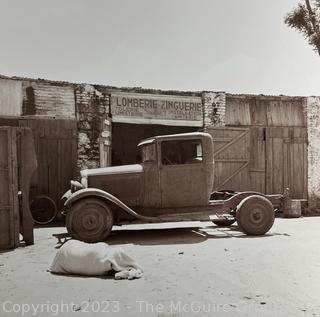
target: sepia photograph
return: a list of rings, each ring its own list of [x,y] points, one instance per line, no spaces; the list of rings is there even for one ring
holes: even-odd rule
[[[0,0],[0,317],[62,316],[175,317],[320,317],[320,0],[90,0]]]

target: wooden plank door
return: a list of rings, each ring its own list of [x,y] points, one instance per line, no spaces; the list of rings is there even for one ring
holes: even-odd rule
[[[17,247],[19,242],[19,213],[18,190],[17,157],[16,138],[16,132],[14,128],[4,127],[0,127],[0,249],[9,249]]]
[[[249,190],[251,188],[249,175],[250,149],[250,129],[244,128],[222,127],[224,128],[210,128],[206,129],[206,132],[211,134],[213,138],[214,150],[214,183],[213,190],[220,190],[225,189],[239,191]]]
[[[300,127],[275,127],[270,128],[266,128],[266,141],[267,165],[266,190],[268,194],[282,193],[286,187],[290,188],[292,197],[298,199],[307,199],[307,129]]]
[[[32,180],[32,195],[47,195],[55,201],[58,208],[61,207],[60,199],[63,194],[70,186],[70,180],[76,176],[77,162],[77,126],[75,120],[51,119],[30,119],[26,120],[20,120],[20,126],[26,126],[32,128],[34,135],[35,146],[38,164],[38,168]]]

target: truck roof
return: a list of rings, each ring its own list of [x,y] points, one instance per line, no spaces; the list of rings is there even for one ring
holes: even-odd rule
[[[157,141],[155,140],[166,140],[170,139],[177,140],[201,138],[211,138],[211,135],[207,133],[201,132],[191,132],[187,133],[183,133],[166,135],[157,136],[148,138],[141,141],[138,145],[138,147],[144,145],[154,143]]]

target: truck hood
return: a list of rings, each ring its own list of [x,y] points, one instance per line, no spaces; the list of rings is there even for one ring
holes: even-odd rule
[[[140,164],[134,164],[130,165],[126,165],[109,167],[108,167],[92,169],[87,169],[83,170],[79,173],[82,175],[80,176],[85,178],[89,176],[102,175],[120,174],[135,173],[143,172],[143,166]]]

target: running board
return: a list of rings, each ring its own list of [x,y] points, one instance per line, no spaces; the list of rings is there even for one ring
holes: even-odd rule
[[[195,213],[189,212],[191,213],[185,213],[181,214],[181,213],[167,215],[163,216],[153,217],[146,217],[149,219],[142,222],[140,221],[143,219],[134,219],[130,221],[121,222],[121,224],[147,223],[153,223],[172,222],[176,222],[197,221],[212,221],[218,219],[222,217],[225,219],[234,219],[234,217],[228,214],[219,215],[211,213],[205,212],[199,212]]]

